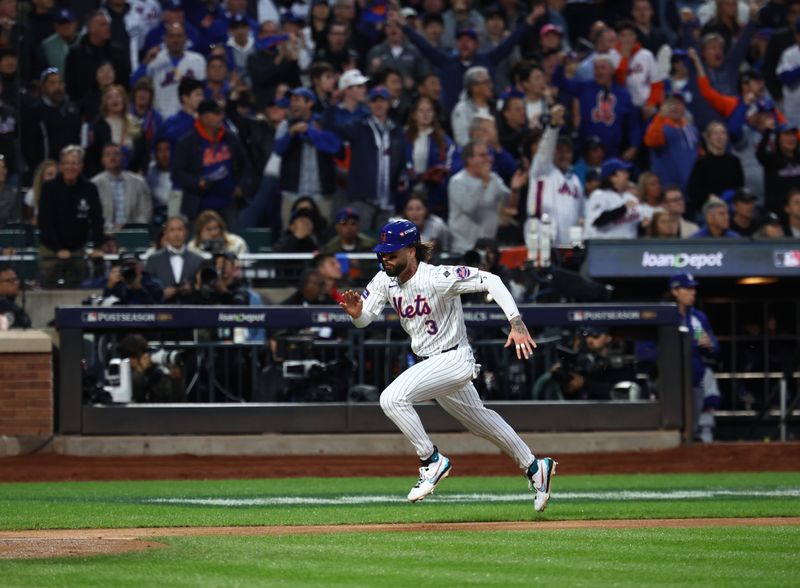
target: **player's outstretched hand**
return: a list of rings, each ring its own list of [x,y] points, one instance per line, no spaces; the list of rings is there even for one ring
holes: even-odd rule
[[[521,318],[518,316],[511,319],[511,330],[504,347],[508,347],[514,344],[516,353],[518,359],[528,359],[532,356],[533,352],[537,345],[530,335],[527,328]]]
[[[361,314],[363,305],[363,302],[360,294],[352,290],[348,290],[342,293],[344,301],[339,302],[340,307],[349,315],[354,318],[358,318]]]

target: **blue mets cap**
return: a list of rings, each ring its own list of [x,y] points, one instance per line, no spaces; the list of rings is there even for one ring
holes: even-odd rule
[[[605,179],[612,176],[617,172],[623,170],[628,171],[632,168],[631,164],[615,157],[602,162],[601,173],[601,177]]]
[[[62,9],[57,12],[55,22],[59,24],[67,22],[77,22],[78,20],[74,13],[68,9]]]
[[[374,100],[378,98],[382,98],[386,100],[390,100],[390,95],[387,89],[383,86],[376,86],[370,90],[369,95],[369,99],[370,101]]]
[[[314,93],[311,89],[301,86],[299,86],[289,91],[292,96],[299,96],[313,102],[316,101],[316,97]]]
[[[462,28],[456,32],[455,37],[457,39],[463,36],[467,36],[471,38],[476,41],[478,41],[478,34],[476,30],[472,28]]]

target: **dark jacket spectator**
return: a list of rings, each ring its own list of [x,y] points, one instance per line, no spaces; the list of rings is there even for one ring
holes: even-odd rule
[[[42,75],[41,86],[42,96],[33,103],[25,116],[24,126],[26,130],[21,139],[24,154],[28,167],[32,170],[36,168],[39,162],[48,159],[57,159],[61,150],[68,145],[79,143],[81,134],[81,119],[77,106],[68,100],[65,94],[63,80],[60,73],[55,70],[48,70]]]
[[[763,134],[755,155],[764,168],[764,182],[765,206],[767,210],[776,212],[781,210],[786,200],[787,195],[792,188],[797,188],[800,184],[800,146],[798,146],[797,125],[789,123],[785,123],[775,128],[768,128]]]
[[[306,208],[299,208],[292,213],[289,221],[289,225],[287,229],[281,236],[277,243],[273,247],[273,251],[278,252],[309,253],[319,250],[319,244],[314,234],[314,215],[312,211]]]
[[[280,48],[276,49],[265,43],[269,38],[257,40],[261,48],[249,56],[247,62],[247,70],[251,80],[251,86],[255,96],[256,109],[262,110],[274,96],[277,86],[281,84],[287,84],[291,87],[301,86],[300,73],[296,57],[292,59],[286,58],[284,49]]]
[[[174,184],[183,191],[182,213],[193,220],[201,210],[210,209],[219,211],[230,227],[238,225],[238,221],[230,222],[230,212],[235,202],[244,197],[244,190],[250,187],[250,165],[237,137],[224,128],[222,110],[215,101],[205,100],[199,108],[199,119],[195,122],[194,129],[179,142],[173,155],[172,176]]]
[[[389,95],[385,88],[379,86],[372,89],[369,95],[372,115],[367,118],[353,122],[335,129],[338,135],[350,144],[351,156],[350,168],[351,173],[348,179],[347,198],[348,202],[368,202],[384,210],[389,210],[402,205],[400,201],[401,179],[406,168],[406,141],[404,131],[388,119]]]
[[[96,186],[79,173],[73,177],[72,172],[64,173],[65,159],[76,156],[74,152],[61,156],[60,173],[52,180],[43,184],[38,216],[38,223],[41,244],[55,253],[61,250],[75,251],[84,248],[90,241],[96,245],[100,243],[103,236],[103,220],[101,204]],[[70,165],[81,165],[70,162]]]
[[[714,122],[709,125],[704,134],[706,150],[697,160],[690,176],[687,191],[689,209],[690,213],[695,214],[700,211],[703,205],[711,195],[721,196],[725,190],[738,188],[746,184],[740,159],[728,151],[728,137],[726,127],[721,122]]]
[[[66,59],[64,76],[67,84],[67,92],[72,100],[79,101],[90,91],[95,82],[95,73],[100,64],[106,61],[111,62],[116,73],[116,81],[127,86],[131,72],[128,48],[116,44],[111,37],[111,25],[109,19],[101,10],[92,14],[87,21],[87,32],[75,47],[71,49]]]

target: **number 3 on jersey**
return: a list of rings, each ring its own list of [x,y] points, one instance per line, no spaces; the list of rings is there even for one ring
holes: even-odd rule
[[[426,324],[427,328],[426,332],[430,335],[434,335],[439,332],[438,331],[438,326],[435,320],[428,320],[424,323]]]

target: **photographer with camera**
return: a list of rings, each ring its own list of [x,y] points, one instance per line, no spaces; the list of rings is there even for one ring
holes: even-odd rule
[[[231,253],[215,252],[212,259],[202,262],[196,272],[192,291],[182,300],[184,303],[198,305],[229,305],[244,306],[249,305],[250,297],[245,284],[237,275],[237,257]]]
[[[615,349],[611,347],[612,338],[606,327],[590,326],[583,330],[578,349],[565,346],[557,346],[559,362],[553,365],[549,372],[540,377],[534,385],[534,400],[609,400],[619,399],[625,387],[625,400],[639,395],[634,361],[627,360]]]
[[[141,403],[161,403],[184,402],[183,372],[180,360],[181,356],[179,352],[167,352],[163,350],[155,351],[149,347],[147,339],[141,335],[135,334],[128,334],[118,342],[118,350],[121,358],[129,360],[131,373],[132,397],[134,402]]]
[[[106,280],[102,295],[104,300],[114,296],[122,305],[150,305],[163,303],[164,297],[163,287],[160,282],[144,269],[144,265],[134,252],[121,253],[117,262],[113,263]]]

